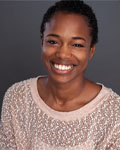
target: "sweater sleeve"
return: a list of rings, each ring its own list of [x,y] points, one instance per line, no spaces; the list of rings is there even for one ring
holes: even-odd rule
[[[12,122],[12,111],[11,106],[12,98],[13,94],[11,88],[9,88],[5,94],[3,101],[2,111],[1,115],[0,130],[0,150],[16,150],[16,146],[15,139],[14,130]]]
[[[110,147],[110,150],[120,150],[120,122],[116,124],[112,133],[112,135],[109,141],[108,147]]]
[[[31,143],[30,142],[30,129],[29,123],[31,103],[29,96],[29,87],[28,80],[26,80],[14,84],[9,88],[5,94],[3,101],[2,112],[1,116],[0,131],[0,150],[14,150],[18,149],[22,150],[29,149]]]

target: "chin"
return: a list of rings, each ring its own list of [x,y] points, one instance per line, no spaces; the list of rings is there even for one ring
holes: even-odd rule
[[[58,84],[67,84],[71,82],[75,79],[76,79],[78,78],[72,75],[61,75],[49,74],[50,79],[55,83]]]
[[[78,82],[80,78],[81,74],[83,76],[82,72],[82,68],[77,69],[77,66],[71,65],[71,66],[69,65],[67,69],[67,67],[65,68],[63,64],[63,68],[57,68],[59,67],[52,64],[50,65],[46,65],[46,68],[48,72],[48,76],[51,81],[57,84],[65,84],[73,82],[71,81],[76,81]]]

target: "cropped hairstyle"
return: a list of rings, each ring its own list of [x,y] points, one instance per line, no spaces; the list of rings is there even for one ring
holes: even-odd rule
[[[81,15],[85,17],[91,30],[90,34],[92,38],[91,45],[91,47],[98,42],[98,29],[97,20],[95,15],[91,7],[83,2],[82,0],[62,0],[57,2],[56,1],[55,5],[51,6],[44,15],[43,18],[40,29],[41,36],[41,40],[43,38],[45,29],[45,24],[50,21],[50,20],[54,15],[54,14],[58,12],[62,12],[73,13]]]

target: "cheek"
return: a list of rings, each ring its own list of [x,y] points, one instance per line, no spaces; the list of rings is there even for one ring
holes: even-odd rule
[[[87,67],[89,59],[89,54],[86,52],[82,52],[78,54],[77,53],[76,57],[79,61],[79,65],[78,66],[80,67],[76,68],[81,71],[79,72],[83,72]]]
[[[49,55],[45,52],[47,51],[42,50],[42,53],[41,58],[44,65],[46,66],[46,65],[48,61]]]
[[[42,55],[41,56],[43,64],[47,67],[51,66],[50,65],[50,62],[51,56],[52,58],[55,53],[55,50],[50,48],[44,47],[42,49]]]
[[[49,58],[51,55],[51,50],[49,50],[44,47],[42,49],[42,59],[43,63],[47,62]]]
[[[88,62],[89,57],[89,53],[84,51],[82,51],[75,54],[75,55],[77,59],[78,59],[80,63],[83,63]]]
[[[47,46],[43,46],[42,51],[43,54],[49,57],[49,56],[53,55],[56,51],[56,50],[57,49],[53,48]]]

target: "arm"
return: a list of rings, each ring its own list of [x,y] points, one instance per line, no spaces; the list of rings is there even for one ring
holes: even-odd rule
[[[120,122],[118,123],[117,124],[114,129],[113,132],[112,136],[110,140],[110,146],[111,144],[110,149],[111,150],[120,150]]]
[[[5,94],[3,101],[2,113],[1,117],[0,128],[0,150],[16,150],[16,145],[15,141],[14,130],[12,122],[11,106],[12,105],[11,102],[12,94],[11,89],[8,89],[8,90]]]

